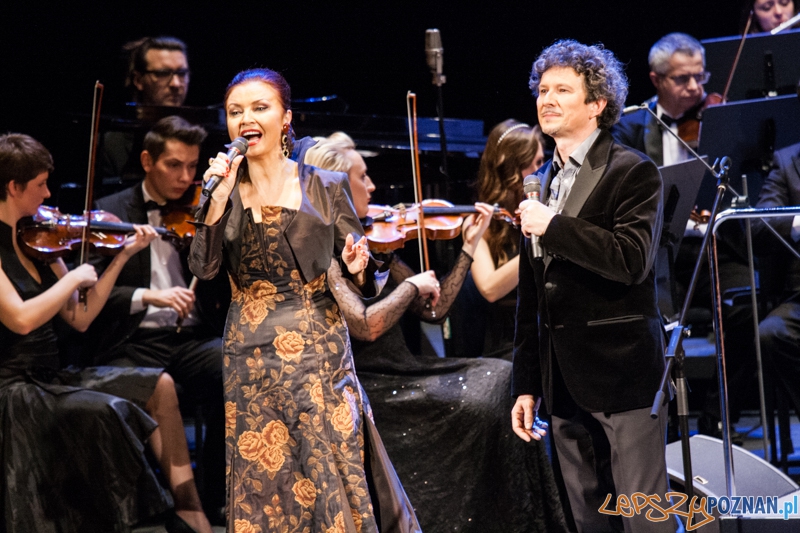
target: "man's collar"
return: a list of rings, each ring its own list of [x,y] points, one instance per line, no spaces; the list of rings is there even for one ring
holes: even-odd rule
[[[589,150],[600,134],[600,128],[595,128],[595,130],[585,139],[581,143],[570,155],[569,158],[575,166],[581,166],[583,163]],[[562,160],[558,149],[556,148],[553,160],[558,169],[565,167],[565,164]]]

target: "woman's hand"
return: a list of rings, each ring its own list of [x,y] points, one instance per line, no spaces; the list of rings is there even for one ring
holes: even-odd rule
[[[345,245],[342,254],[342,258],[350,273],[355,275],[363,272],[367,265],[369,260],[369,253],[366,236],[363,236],[356,242],[352,234],[348,234],[346,238]]]
[[[153,227],[149,225],[140,225],[134,224],[135,233],[127,237],[125,245],[121,253],[125,255],[126,259],[131,257],[148,246],[158,235]]]
[[[478,215],[469,215],[464,221],[462,225],[462,232],[463,244],[462,249],[472,257],[474,257],[476,247],[489,225],[493,217],[494,208],[487,204],[478,202],[474,204],[478,211]]]
[[[203,175],[203,184],[207,183],[212,176],[218,176],[223,178],[222,182],[215,189],[212,194],[211,199],[220,202],[225,203],[233,190],[239,166],[244,157],[240,155],[235,157],[231,164],[226,153],[219,152],[215,158],[209,160],[209,167]]]
[[[86,263],[77,267],[68,273],[67,276],[72,277],[77,286],[76,289],[87,289],[92,287],[98,282],[98,276],[94,266],[90,264]]]
[[[435,306],[440,296],[440,284],[432,270],[429,270],[405,279],[404,281],[411,283],[417,287],[420,296],[426,297],[430,297],[431,301],[431,306]]]

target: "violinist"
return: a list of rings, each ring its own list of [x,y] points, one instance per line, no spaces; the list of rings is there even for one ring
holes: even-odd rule
[[[650,80],[656,89],[656,96],[648,101],[650,108],[678,134],[682,124],[698,120],[698,112],[707,98],[703,87],[711,75],[705,69],[705,48],[694,38],[684,33],[672,33],[662,37],[649,51]],[[664,131],[647,110],[639,110],[622,117],[610,132],[617,141],[645,153],[659,166],[671,165],[688,159],[690,153],[668,132]],[[697,142],[696,134],[694,139],[684,138],[688,143]]]
[[[202,407],[207,429],[204,443],[203,464],[204,482],[203,500],[209,515],[215,523],[221,519],[218,510],[224,506],[224,425],[221,352],[222,323],[213,313],[226,313],[229,296],[227,281],[223,279],[198,283],[196,293],[189,288],[192,276],[187,264],[188,246],[179,252],[173,244],[158,238],[122,270],[110,297],[100,316],[88,333],[96,364],[126,366],[165,367],[189,398]],[[194,192],[194,183],[201,144],[206,136],[205,130],[175,115],[159,121],[146,135],[140,159],[146,174],[144,180],[125,190],[97,201],[95,207],[116,214],[122,221],[159,226],[169,210],[182,209]]]
[[[673,33],[662,38],[651,48],[649,56],[650,78],[658,94],[648,103],[679,136],[684,123],[697,120],[697,111],[713,97],[706,97],[703,85],[711,75],[705,71],[705,50],[697,40],[687,34]],[[617,141],[644,152],[660,167],[687,160],[691,156],[672,135],[662,130],[650,113],[640,110],[621,118],[619,122],[611,131]],[[723,305],[723,317],[729,386],[733,390],[747,386],[747,381],[753,381],[749,362],[753,362],[754,342],[751,324],[752,316],[748,306]],[[733,233],[734,225],[727,225],[718,237],[718,256],[721,290],[749,286],[749,273],[745,252]],[[695,222],[690,222],[691,228],[682,242],[674,265],[669,265],[680,298],[688,285],[699,251],[701,239],[691,232]],[[712,386],[707,394],[698,423],[699,433],[721,437],[719,399]],[[711,291],[707,269],[703,268],[692,302],[693,307],[707,309],[711,308]],[[737,420],[745,395],[732,395],[730,405],[732,420]],[[670,440],[677,440],[677,430],[670,421]],[[695,324],[699,332],[706,324]],[[740,442],[741,435],[734,434],[735,441]],[[682,299],[675,304],[680,308]]]
[[[54,320],[57,315],[71,327],[84,331],[103,307],[121,270],[157,236],[152,226],[135,226],[135,234],[111,261],[99,279],[93,266],[84,264],[69,272],[61,258],[49,264],[24,255],[25,243],[15,238],[18,221],[34,214],[50,195],[46,181],[53,167],[50,153],[38,142],[25,134],[0,135],[0,344],[3,348],[0,364],[0,447],[3,451],[1,490],[4,495],[1,530],[11,533],[33,532],[127,531],[138,522],[164,512],[169,506],[169,497],[160,486],[144,454],[144,444],[148,442],[167,479],[175,501],[176,513],[168,530],[210,533],[212,528],[203,513],[194,480],[173,380],[162,368],[60,368]],[[78,289],[86,289],[86,308],[78,303]]]
[[[458,346],[458,353],[471,357],[502,357],[510,360],[513,347],[516,289],[518,282],[520,233],[518,229],[501,221],[493,220],[477,245],[470,273],[456,303],[453,322],[454,338],[464,346]],[[544,140],[539,127],[508,119],[496,125],[490,132],[480,163],[477,184],[478,200],[492,205],[496,204],[513,213],[524,198],[523,179],[543,165],[544,159]]]
[[[457,527],[459,531],[488,533],[512,531],[555,532],[566,530],[551,468],[542,443],[527,445],[513,438],[505,418],[512,402],[507,392],[510,386],[511,362],[498,359],[472,359],[413,355],[407,345],[398,321],[407,310],[429,324],[443,322],[469,270],[476,247],[491,219],[491,208],[485,204],[476,204],[479,214],[467,217],[462,228],[463,247],[451,271],[438,281],[431,270],[418,275],[394,253],[379,256],[389,268],[390,278],[379,297],[367,302],[348,289],[335,262],[328,271],[337,301],[348,325],[358,377],[370,399],[373,415],[388,453],[415,508],[423,531],[446,531]],[[371,193],[376,189],[367,173],[367,167],[350,136],[338,131],[297,156],[308,164],[348,173],[356,213],[363,218],[368,212]],[[530,472],[518,465],[531,465]]]

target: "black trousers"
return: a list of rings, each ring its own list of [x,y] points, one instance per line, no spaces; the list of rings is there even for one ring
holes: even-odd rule
[[[176,327],[150,328],[140,328],[122,345],[110,353],[103,354],[102,365],[118,366],[162,367],[171,375],[181,391],[181,399],[200,405],[206,422],[206,432],[203,444],[203,478],[199,488],[204,507],[209,511],[221,508],[225,503],[225,451],[223,381],[222,376],[222,339],[209,334],[209,329],[198,326],[189,326],[178,331]]]

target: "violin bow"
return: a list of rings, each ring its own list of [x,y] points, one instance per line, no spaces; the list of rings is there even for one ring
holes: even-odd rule
[[[726,103],[734,74],[738,65],[745,41],[750,29],[754,15],[754,11],[752,9],[749,15],[733,62],[725,87],[722,97],[722,102]]]
[[[415,202],[419,208],[419,214],[417,218],[419,235],[420,263],[422,267],[423,271],[430,269],[427,241],[425,234],[425,227],[423,210],[422,205],[422,192],[420,172],[419,153],[417,121],[416,102],[416,94],[410,91],[407,94],[407,106],[409,137],[411,150],[413,183]]]
[[[90,240],[89,239],[91,211],[93,203],[93,194],[98,137],[100,118],[100,112],[104,86],[96,80],[93,97],[92,122],[89,155],[84,212],[85,224],[82,231],[81,248],[79,262],[80,266],[88,261]],[[87,311],[87,290],[82,288],[79,292],[79,302],[84,305],[84,311]]]

